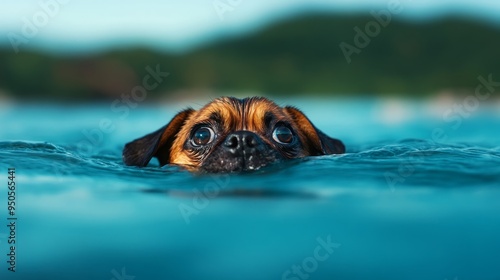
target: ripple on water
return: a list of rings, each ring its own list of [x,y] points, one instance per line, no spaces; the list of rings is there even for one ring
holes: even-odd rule
[[[334,155],[302,159],[275,165],[251,173],[227,175],[230,180],[224,193],[235,196],[244,195],[292,196],[300,192],[299,196],[310,195],[303,190],[319,189],[358,187],[388,189],[388,176],[397,183],[398,187],[464,187],[468,186],[481,187],[490,187],[500,181],[500,152],[497,146],[491,148],[478,146],[437,144],[426,141],[411,139],[396,143],[378,144],[356,152],[350,152],[343,155]],[[174,190],[191,190],[214,183],[213,175],[205,174],[192,174],[175,166],[158,167],[153,164],[145,168],[124,166],[121,160],[121,153],[119,149],[88,155],[81,154],[74,147],[56,145],[51,143],[14,141],[16,142],[0,142],[0,155],[5,159],[2,163],[15,167],[34,180],[55,177],[57,182],[77,178],[91,178],[98,184],[105,182],[110,185],[120,185],[127,186],[133,184],[141,191],[156,193]]]

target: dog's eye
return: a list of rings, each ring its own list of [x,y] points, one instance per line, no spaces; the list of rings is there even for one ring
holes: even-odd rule
[[[214,131],[210,128],[204,126],[197,129],[194,133],[192,137],[192,143],[196,146],[201,146],[206,145],[210,143],[214,140],[215,136],[215,135]]]
[[[279,126],[278,126],[274,129],[272,137],[276,142],[284,144],[288,144],[292,142],[293,140],[293,136],[292,132],[288,127],[281,125]]]

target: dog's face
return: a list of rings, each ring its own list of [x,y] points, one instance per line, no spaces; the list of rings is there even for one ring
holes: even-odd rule
[[[255,170],[274,162],[301,157],[344,153],[345,149],[343,144],[338,140],[329,137],[316,128],[301,111],[292,107],[280,107],[268,99],[259,97],[240,99],[228,97],[216,99],[197,111],[190,109],[185,110],[177,114],[169,124],[154,132],[127,144],[123,153],[124,162],[128,165],[141,166],[146,166],[153,157],[157,157],[161,165],[170,164],[175,164],[183,166],[192,171],[221,172],[229,172]]]

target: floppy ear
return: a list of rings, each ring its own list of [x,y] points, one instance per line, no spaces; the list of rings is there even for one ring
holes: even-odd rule
[[[343,143],[339,140],[331,138],[315,127],[305,115],[299,109],[292,107],[288,106],[284,108],[284,109],[294,121],[298,128],[301,130],[306,142],[307,143],[303,143],[309,147],[309,152],[313,155],[321,155],[336,154],[340,154],[345,152],[345,147]]]
[[[169,163],[170,153],[170,149],[177,134],[184,124],[186,120],[194,111],[193,109],[187,109],[174,116],[170,123],[158,130],[143,137],[126,144],[123,151],[123,160],[126,165],[143,167],[146,166],[153,157],[157,157],[161,166]]]

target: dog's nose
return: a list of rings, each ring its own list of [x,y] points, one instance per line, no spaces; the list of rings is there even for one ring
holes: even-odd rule
[[[228,135],[225,140],[224,145],[231,153],[236,154],[240,152],[244,152],[246,153],[254,151],[262,142],[262,141],[258,135],[252,132],[248,131],[238,131]]]

